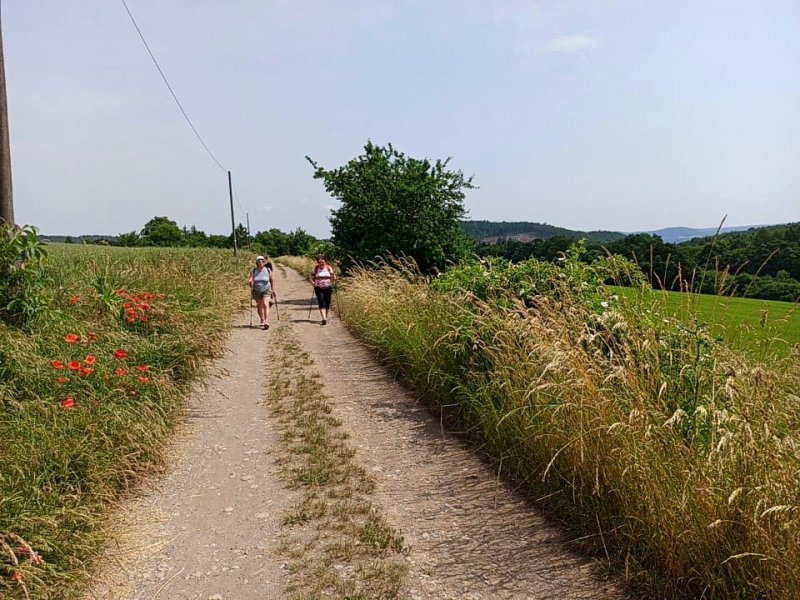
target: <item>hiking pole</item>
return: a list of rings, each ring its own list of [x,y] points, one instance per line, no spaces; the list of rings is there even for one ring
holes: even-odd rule
[[[280,320],[278,299],[276,295],[273,291],[272,297],[274,300],[275,305],[276,315],[278,321]]]
[[[252,290],[249,296],[248,301],[250,308],[249,323],[249,327],[252,328],[252,319],[253,309]]]
[[[311,314],[313,308],[314,300],[316,295],[313,291],[312,294],[311,301],[308,314],[308,320],[310,320]]]

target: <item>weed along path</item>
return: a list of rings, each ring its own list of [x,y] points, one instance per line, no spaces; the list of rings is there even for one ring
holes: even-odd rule
[[[280,302],[280,322],[272,310],[270,331],[247,328],[247,312],[229,338],[228,350],[202,388],[192,395],[183,432],[178,434],[171,471],[125,509],[121,535],[111,544],[94,590],[85,598],[226,600],[331,598],[432,600],[469,599],[623,599],[617,586],[594,575],[592,563],[566,550],[564,535],[545,522],[530,506],[497,480],[496,474],[456,437],[448,434],[342,325],[335,315],[324,327],[315,308],[308,316],[312,288],[294,271],[279,267],[276,273]]]

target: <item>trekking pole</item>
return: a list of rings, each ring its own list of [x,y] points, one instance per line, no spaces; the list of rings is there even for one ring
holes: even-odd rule
[[[311,314],[313,307],[315,296],[316,295],[313,291],[312,294],[311,301],[308,314],[308,320],[310,320]]]
[[[279,308],[278,300],[276,295],[273,291],[272,297],[274,300],[277,320],[280,321]]]
[[[249,325],[251,329],[252,327],[252,319],[253,309],[252,290],[250,294],[249,293],[248,301],[250,308],[249,321]]]
[[[340,307],[338,299],[338,291],[339,290],[334,287],[334,291],[336,300],[336,304],[337,316],[338,314],[340,321],[341,319],[341,314]]]

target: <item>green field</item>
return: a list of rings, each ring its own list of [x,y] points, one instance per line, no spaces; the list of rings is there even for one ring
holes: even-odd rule
[[[744,352],[756,358],[767,358],[775,354],[786,355],[800,342],[800,311],[796,303],[662,291],[641,291],[633,288],[615,287],[620,295],[630,301],[640,302],[645,306],[658,308],[667,316],[675,316],[689,323],[697,322],[700,326],[707,327],[710,333],[733,348]]]

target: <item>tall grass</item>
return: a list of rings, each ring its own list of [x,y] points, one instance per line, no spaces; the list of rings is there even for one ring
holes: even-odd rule
[[[601,286],[582,284],[569,274],[579,267],[569,259],[559,275],[548,276],[546,291],[520,299],[519,289],[478,295],[473,290],[432,286],[409,269],[388,267],[354,272],[343,293],[343,318],[433,404],[474,438],[507,475],[518,482],[589,551],[601,556],[637,590],[650,598],[796,598],[800,587],[800,402],[800,351],[767,365],[757,363],[714,340],[701,326],[665,317],[659,307],[627,302]],[[491,281],[494,276],[489,270],[474,280]]]
[[[105,515],[110,507],[138,477],[161,464],[164,442],[175,424],[187,384],[202,370],[207,359],[218,354],[232,317],[246,299],[247,263],[221,251],[137,249],[52,245],[44,276],[48,308],[23,330],[0,325],[0,598],[62,599],[77,596],[102,541]],[[229,291],[241,287],[241,298]],[[83,370],[69,370],[70,361]],[[59,361],[65,367],[55,368],[52,361]],[[67,343],[69,333],[78,340]]]

